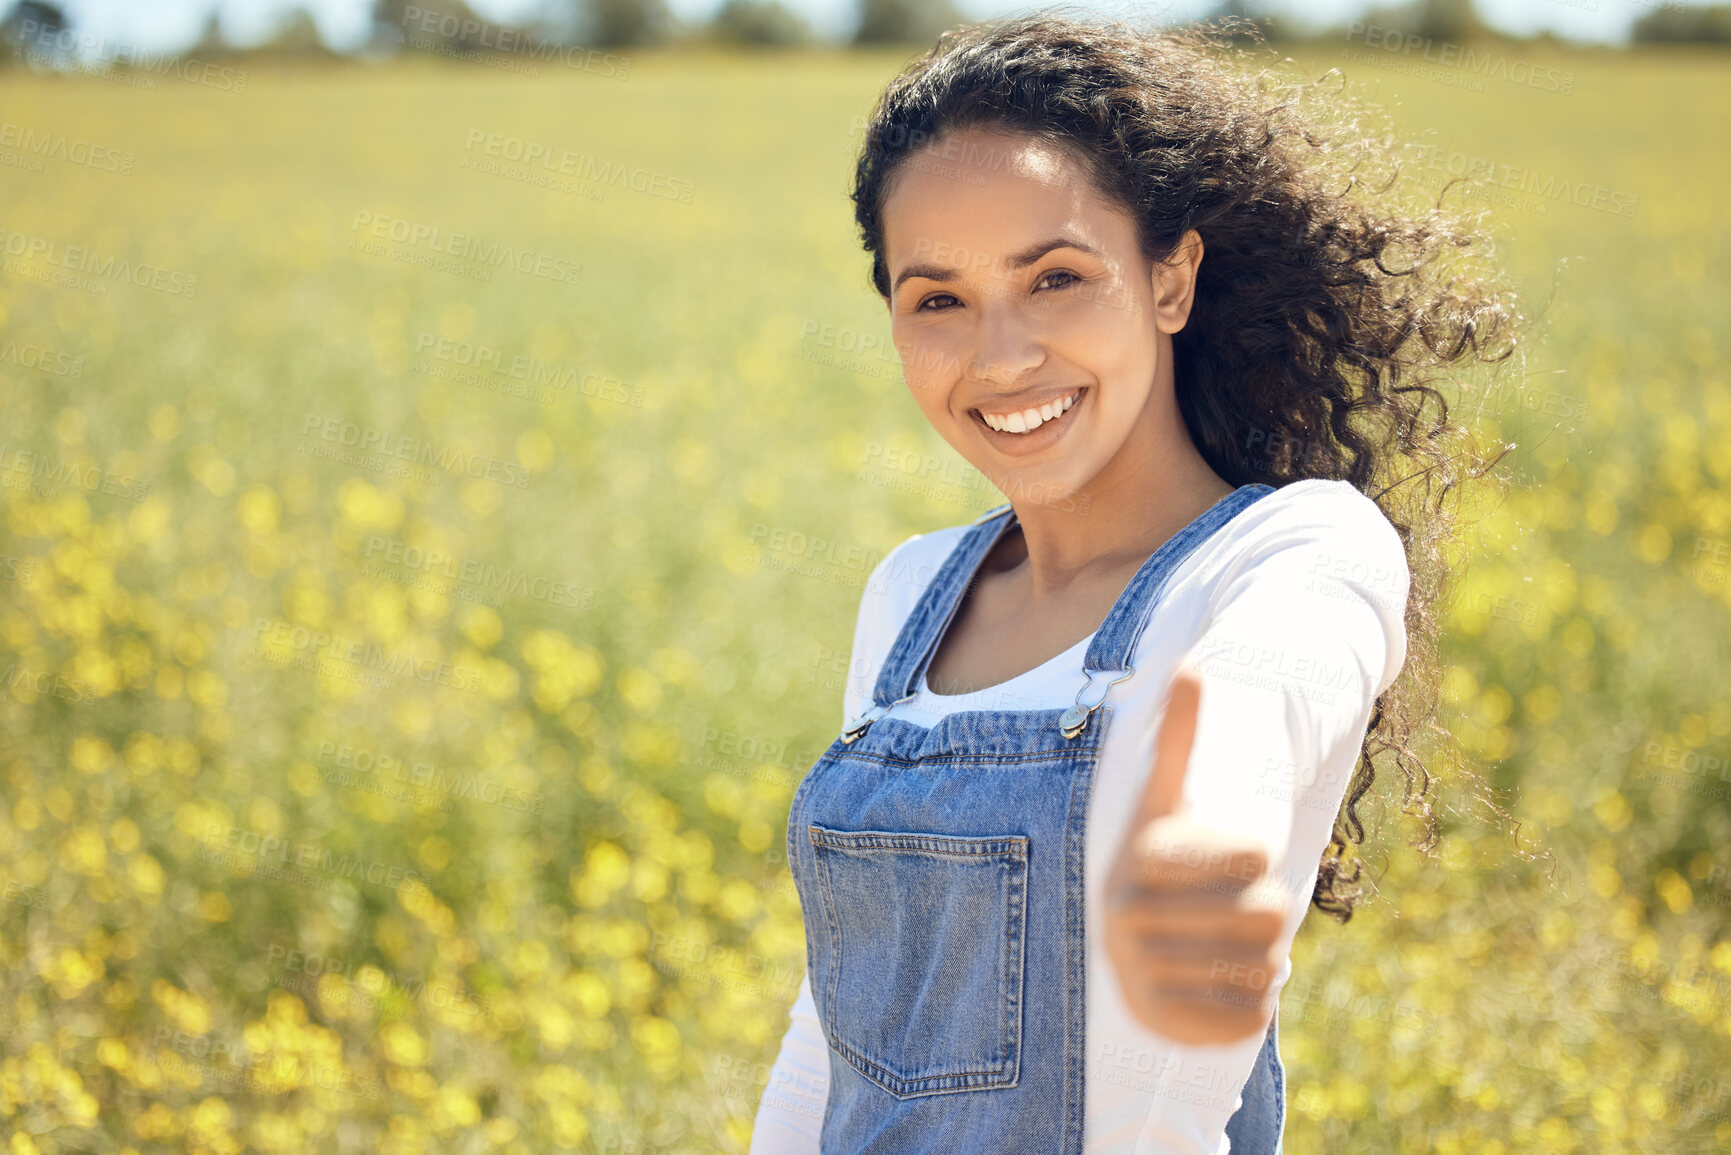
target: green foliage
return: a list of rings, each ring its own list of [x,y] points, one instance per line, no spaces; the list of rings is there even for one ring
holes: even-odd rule
[[[728,0],[718,10],[711,23],[711,32],[719,40],[733,44],[768,47],[785,47],[808,41],[812,36],[804,19],[776,0]]]
[[[578,0],[577,9],[584,42],[600,47],[635,46],[655,43],[666,38],[671,28],[672,16],[664,0]]]
[[[861,0],[859,21],[852,41],[858,45],[899,44],[928,44],[946,29],[965,21],[953,0]]]
[[[1667,4],[1640,17],[1632,26],[1631,37],[1635,42],[1663,42],[1731,44],[1731,5],[1685,6]]]
[[[1407,2],[1387,7],[1373,7],[1359,19],[1363,23],[1409,34],[1427,40],[1458,42],[1482,38],[1491,31],[1479,16],[1472,0],[1407,0]]]

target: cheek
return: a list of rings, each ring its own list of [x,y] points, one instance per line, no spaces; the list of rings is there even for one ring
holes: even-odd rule
[[[909,379],[908,387],[913,399],[930,424],[939,429],[954,419],[949,407],[951,391],[945,384],[930,379],[920,380]]]
[[[1136,302],[1124,300],[1121,296],[1105,294],[1100,301],[1086,302],[1071,319],[1072,330],[1086,333],[1090,344],[1106,355],[1117,357],[1133,356],[1138,349],[1152,349],[1154,338],[1153,320]]]
[[[891,340],[897,352],[907,386],[924,411],[929,413],[942,412],[948,393],[960,374],[961,357],[940,332],[915,326],[891,326]]]
[[[1065,352],[1107,384],[1118,386],[1111,393],[1149,383],[1158,359],[1158,347],[1151,321],[1140,311],[1128,306],[1092,305],[1077,311],[1063,328]]]

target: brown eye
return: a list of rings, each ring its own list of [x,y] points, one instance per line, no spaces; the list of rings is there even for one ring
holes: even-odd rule
[[[1067,270],[1054,270],[1042,276],[1035,288],[1064,288],[1073,283],[1079,283],[1081,278]],[[1053,283],[1056,278],[1057,283]]]
[[[933,296],[925,298],[916,307],[916,311],[937,311],[941,308],[946,308],[953,304],[960,304],[956,297],[950,294],[934,294]],[[939,308],[927,308],[935,305]]]

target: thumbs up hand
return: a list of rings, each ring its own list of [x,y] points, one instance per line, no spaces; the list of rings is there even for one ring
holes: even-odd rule
[[[1193,669],[1183,668],[1173,680],[1152,767],[1136,813],[1109,874],[1105,899],[1104,943],[1127,1007],[1145,1028],[1182,1044],[1228,1044],[1267,1029],[1267,995],[1281,962],[1278,947],[1287,914],[1250,890],[1269,868],[1269,851],[1259,840],[1194,821],[1182,799],[1182,790],[1197,723],[1202,681]]]

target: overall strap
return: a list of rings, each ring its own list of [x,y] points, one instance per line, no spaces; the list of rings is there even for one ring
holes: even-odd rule
[[[1165,542],[1137,571],[1107,616],[1086,654],[1085,669],[1093,673],[1130,670],[1130,657],[1150,621],[1170,575],[1204,542],[1245,508],[1274,489],[1266,484],[1253,483],[1242,486],[1223,498]]]
[[[1236,488],[1170,538],[1142,565],[1115,603],[1095,636],[1084,660],[1085,681],[1071,707],[1060,717],[1059,728],[1067,739],[1081,734],[1093,712],[1103,703],[1111,686],[1133,674],[1130,658],[1152,617],[1172,573],[1201,545],[1240,512],[1275,489],[1263,483],[1251,483]]]
[[[1219,528],[1252,503],[1274,490],[1272,486],[1251,482],[1223,498],[1165,542],[1139,569],[1113,606],[1091,644],[1084,663],[1088,679],[1060,723],[1066,738],[1078,735],[1094,710],[1104,701],[1108,687],[1131,674],[1129,659],[1149,621],[1170,574]],[[982,516],[968,528],[904,623],[875,683],[871,707],[843,731],[842,741],[850,743],[893,706],[916,696],[918,683],[982,561],[1003,534],[1017,523],[1012,507],[1005,505]]]
[[[978,567],[998,539],[1016,522],[1011,506],[1005,505],[982,516],[967,529],[909,615],[880,671],[873,693],[873,710],[880,712],[915,695],[921,676],[956,611]],[[897,580],[892,573],[887,580]]]

